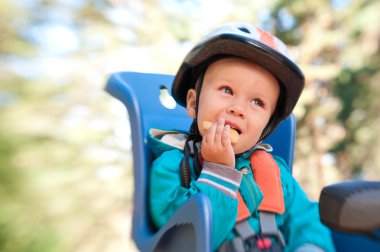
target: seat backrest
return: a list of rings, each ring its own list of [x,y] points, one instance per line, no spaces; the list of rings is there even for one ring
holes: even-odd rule
[[[131,72],[119,72],[111,75],[106,86],[106,91],[116,98],[123,102],[128,111],[131,130],[134,171],[134,202],[132,236],[136,243],[142,242],[146,237],[151,235],[155,231],[149,217],[148,191],[149,171],[152,159],[152,155],[147,145],[147,135],[150,128],[169,129],[177,129],[188,130],[192,120],[188,117],[184,108],[178,105],[172,110],[163,105],[171,105],[169,96],[163,103],[159,96],[164,99],[165,87],[170,94],[173,76],[169,75]],[[287,120],[283,121],[277,129],[267,138],[265,142],[271,144],[274,149],[273,154],[282,157],[286,162],[291,171],[293,163],[295,135],[295,120],[293,114]]]

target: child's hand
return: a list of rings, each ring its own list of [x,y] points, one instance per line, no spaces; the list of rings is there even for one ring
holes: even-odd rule
[[[235,155],[232,146],[230,138],[230,126],[225,124],[225,119],[221,118],[216,122],[214,122],[203,137],[201,151],[203,159],[209,162],[217,163],[225,165],[234,168],[235,164]]]

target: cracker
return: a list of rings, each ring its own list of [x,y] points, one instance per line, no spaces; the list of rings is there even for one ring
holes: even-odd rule
[[[230,136],[231,142],[232,144],[236,144],[237,143],[239,139],[239,135],[237,131],[234,129],[230,128]],[[203,125],[203,129],[207,130],[212,127],[212,122],[208,121],[204,121],[202,127]]]

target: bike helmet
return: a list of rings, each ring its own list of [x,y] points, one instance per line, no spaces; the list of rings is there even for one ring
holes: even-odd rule
[[[263,134],[261,140],[271,133],[278,124],[282,120],[290,115],[299,98],[304,86],[304,75],[300,69],[293,60],[286,46],[281,40],[259,28],[243,23],[232,23],[223,25],[210,33],[199,42],[187,55],[181,65],[174,79],[172,90],[172,95],[177,102],[182,106],[186,106],[186,101],[187,91],[195,86],[197,80],[204,72],[209,64],[217,60],[226,57],[239,57],[255,63],[263,67],[274,75],[278,80],[280,84],[281,92],[276,111],[267,128]]]

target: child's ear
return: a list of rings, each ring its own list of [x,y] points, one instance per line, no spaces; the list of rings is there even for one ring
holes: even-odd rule
[[[186,105],[187,110],[187,114],[193,119],[197,118],[196,117],[196,93],[195,89],[190,89],[187,94]]]

